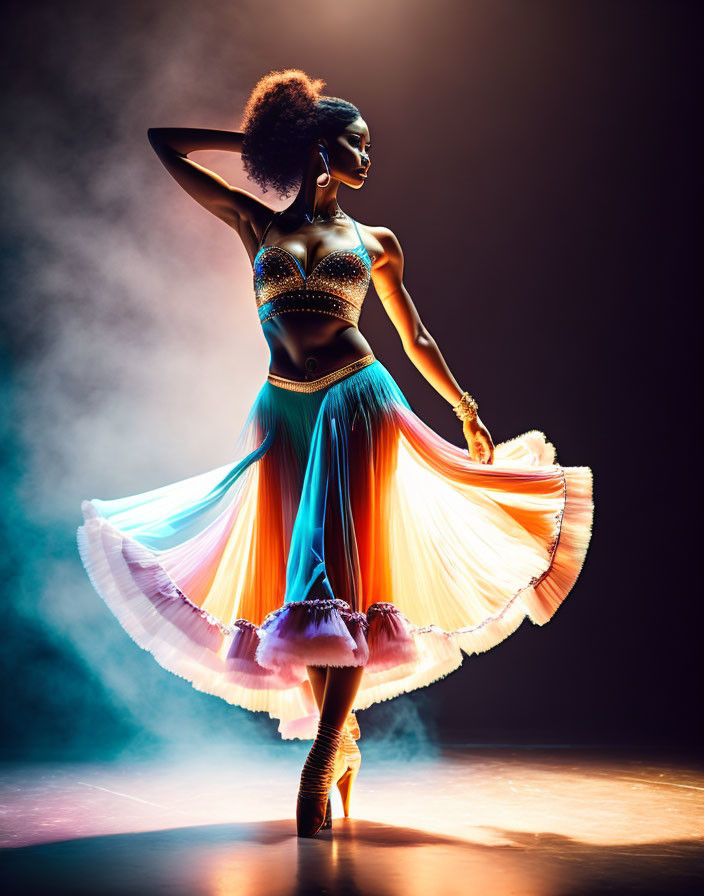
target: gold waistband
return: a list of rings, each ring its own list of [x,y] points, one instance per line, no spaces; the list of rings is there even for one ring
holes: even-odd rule
[[[342,367],[314,380],[303,381],[288,379],[269,373],[267,379],[271,384],[287,390],[309,393],[323,388],[367,366],[376,360],[374,355],[370,353]]]

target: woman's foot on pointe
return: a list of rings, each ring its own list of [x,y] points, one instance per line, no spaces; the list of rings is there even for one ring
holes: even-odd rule
[[[311,837],[316,835],[323,826],[327,824],[329,793],[334,778],[336,759],[342,738],[342,732],[323,721],[319,722],[317,735],[306,760],[301,775],[296,810],[297,832],[299,837]]]
[[[344,816],[349,817],[352,786],[361,764],[361,753],[356,743],[356,739],[360,738],[360,730],[355,715],[351,711],[343,727],[343,735],[336,758],[334,777],[342,800]]]

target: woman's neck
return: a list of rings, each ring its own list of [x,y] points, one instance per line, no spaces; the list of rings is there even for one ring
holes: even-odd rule
[[[299,193],[294,201],[287,209],[287,213],[294,217],[311,223],[344,217],[344,213],[338,203],[336,194],[337,190],[331,195],[324,195],[324,188],[317,188],[315,195],[307,199]]]
[[[321,175],[319,157],[314,153],[309,159],[297,195],[287,210],[293,216],[312,224],[315,220],[328,220],[344,216],[337,199],[337,194],[340,183],[337,179],[331,178],[326,186],[318,186],[317,177]]]

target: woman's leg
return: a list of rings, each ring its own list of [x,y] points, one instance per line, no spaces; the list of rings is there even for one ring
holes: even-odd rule
[[[321,711],[321,721],[334,727],[341,731],[352,707],[364,670],[365,666],[348,666],[346,667],[328,667],[326,684],[324,691]]]
[[[331,667],[307,666],[308,675],[315,700],[321,715],[321,720],[337,728],[341,729],[349,714],[363,674],[364,667]]]
[[[296,812],[298,836],[312,836],[324,826],[331,827],[331,818],[326,822],[329,813],[330,801],[329,795],[325,798],[321,789],[323,780],[327,777],[327,788],[333,783],[337,755],[341,745],[343,726],[351,709],[365,667],[324,667],[308,666],[307,670],[314,695],[320,709],[320,727],[302,770]],[[337,782],[342,797],[345,816],[349,816],[349,791],[355,772],[348,769]]]
[[[341,730],[343,725],[349,714],[363,674],[364,667],[331,667],[307,666],[307,670],[315,700],[321,715],[321,720]]]
[[[312,666],[307,666],[307,671],[314,697],[319,710],[322,711],[327,675],[328,667]]]

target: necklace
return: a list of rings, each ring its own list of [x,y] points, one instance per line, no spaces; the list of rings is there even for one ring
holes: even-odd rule
[[[338,207],[335,213],[331,215],[319,214],[309,215],[307,211],[304,214],[307,221],[311,224],[317,221],[330,221],[336,219],[346,218],[347,216],[339,206]]]

